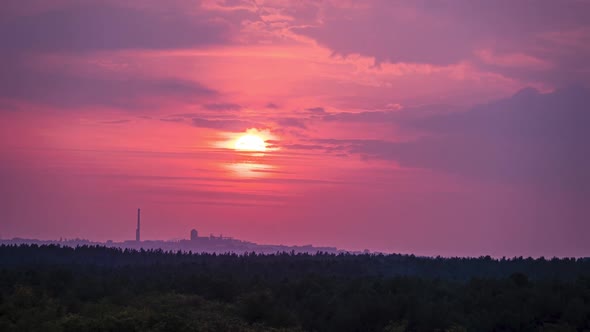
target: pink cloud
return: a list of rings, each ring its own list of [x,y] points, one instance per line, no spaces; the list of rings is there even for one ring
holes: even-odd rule
[[[3,2],[0,17],[0,101],[0,204],[1,236],[74,237],[121,240],[133,235],[133,213],[139,205],[146,214],[146,238],[177,238],[193,228],[261,242],[332,245],[346,248],[456,255],[581,255],[588,251],[585,197],[588,192],[586,133],[589,73],[588,2],[453,1],[396,3],[389,1],[183,1],[122,3],[118,1],[29,1]],[[260,154],[233,150],[231,142],[247,131],[265,137],[268,149]]]

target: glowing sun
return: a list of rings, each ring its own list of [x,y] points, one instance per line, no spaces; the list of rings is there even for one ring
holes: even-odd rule
[[[238,138],[235,143],[235,149],[245,151],[266,151],[266,145],[264,139],[259,136],[251,134],[247,134]]]

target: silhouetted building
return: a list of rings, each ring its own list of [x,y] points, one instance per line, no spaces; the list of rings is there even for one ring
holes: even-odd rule
[[[137,216],[137,222],[136,237],[136,241],[139,242],[140,242],[140,210],[138,207]]]
[[[195,241],[198,240],[198,231],[194,229],[192,229],[190,233],[190,237],[191,241]]]

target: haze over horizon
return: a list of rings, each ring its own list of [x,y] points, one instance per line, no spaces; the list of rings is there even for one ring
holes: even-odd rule
[[[448,256],[589,256],[590,250],[590,130],[590,1],[418,1],[204,0],[142,1],[6,0],[0,6],[0,237],[55,239],[62,237],[120,241],[134,239],[136,208],[142,208],[142,236],[146,239],[185,238],[193,227],[203,234],[221,234],[259,243],[331,246],[346,249]]]

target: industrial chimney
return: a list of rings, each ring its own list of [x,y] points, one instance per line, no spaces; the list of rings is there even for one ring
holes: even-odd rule
[[[136,238],[136,242],[140,242],[140,210],[138,207],[137,216],[137,221]]]

